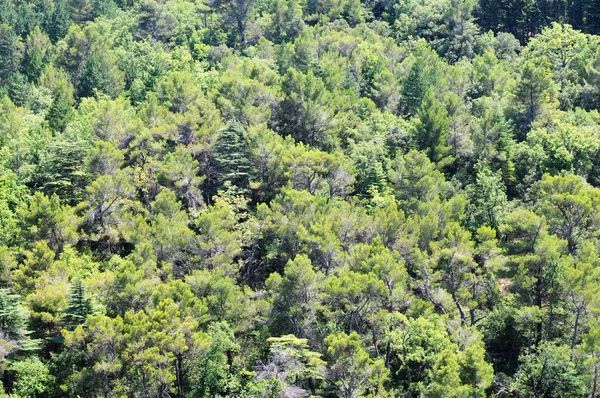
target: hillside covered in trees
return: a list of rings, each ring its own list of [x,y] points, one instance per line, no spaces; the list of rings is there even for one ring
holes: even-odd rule
[[[599,0],[123,0],[0,0],[0,398],[156,398],[445,397],[600,398],[600,4]]]

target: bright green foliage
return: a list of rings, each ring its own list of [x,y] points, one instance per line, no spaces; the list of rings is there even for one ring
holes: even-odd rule
[[[501,0],[0,0],[0,322],[0,396],[49,398],[324,397],[598,397],[600,377],[599,277],[600,219],[600,7],[592,0]]]
[[[41,193],[36,193],[30,201],[28,208],[22,208],[20,212],[21,218],[23,223],[26,228],[24,232],[26,237],[33,242],[41,240],[45,240],[51,248],[59,252],[65,244],[73,243],[76,237],[75,228],[70,208],[66,206],[61,206],[58,195],[54,194],[49,198]]]
[[[192,397],[202,397],[219,395],[228,393],[230,378],[235,376],[231,373],[233,363],[234,355],[239,351],[240,347],[235,341],[232,330],[226,322],[214,323],[208,328],[208,334],[210,338],[210,344],[205,353],[196,364],[196,368],[192,374],[194,389],[192,393]]]
[[[272,316],[278,330],[287,330],[298,336],[303,336],[310,332],[311,324],[315,323],[316,311],[316,305],[321,288],[321,281],[323,275],[314,271],[310,261],[305,255],[299,255],[294,260],[290,260],[286,266],[283,277],[276,273],[271,274],[265,283],[273,296],[273,312]]]
[[[54,377],[50,373],[48,367],[37,358],[28,358],[22,361],[15,362],[7,369],[11,372],[14,372],[13,394],[21,398],[34,398],[42,396],[49,391],[54,381]]]
[[[479,395],[490,386],[493,373],[491,366],[485,360],[483,346],[477,335],[468,330],[457,332],[457,336],[462,335],[460,343],[449,335],[440,326],[443,320],[436,316],[430,316],[411,319],[397,313],[392,315],[391,321],[393,325],[403,325],[399,328],[394,328],[388,335],[389,340],[396,356],[393,364],[398,376],[409,392],[437,396],[452,396],[459,391],[458,396],[465,395]],[[457,351],[451,347],[458,343],[463,345],[463,349]]]
[[[538,348],[539,352],[534,355],[528,355],[521,359],[523,363],[519,371],[513,387],[521,396],[526,397],[544,396],[549,397],[584,397],[585,393],[584,380],[577,374],[576,365],[571,359],[568,347],[563,345],[556,345],[549,343],[545,343]]]
[[[355,332],[353,332],[349,335],[342,333],[329,335],[324,341],[328,346],[327,354],[328,360],[328,380],[335,388],[339,396],[348,398],[371,394],[376,395],[388,376],[388,371],[385,367],[383,361],[370,359],[368,354],[364,349],[360,340],[360,336]]]
[[[550,227],[550,231],[568,242],[568,248],[571,253],[575,253],[582,242],[589,238],[600,221],[597,208],[600,204],[600,190],[585,185],[584,181],[573,175],[552,177],[546,174],[539,184],[539,200],[540,212],[545,215]]]
[[[479,163],[476,167],[477,172],[475,184],[470,186],[469,196],[471,201],[470,214],[473,224],[477,227],[483,225],[487,225],[496,228],[500,225],[508,204],[506,193],[506,189],[503,183],[501,174],[492,172],[488,165],[484,163]]]
[[[300,339],[292,335],[286,335],[279,337],[274,337],[267,339],[270,346],[270,350],[269,361],[261,365],[257,373],[257,379],[274,382],[278,382],[282,394],[305,394],[312,390],[316,390],[323,383],[325,376],[325,363],[321,358],[321,354],[308,350],[307,339]]]

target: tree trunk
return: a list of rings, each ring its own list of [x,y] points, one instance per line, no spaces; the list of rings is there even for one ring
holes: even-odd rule
[[[178,391],[178,398],[184,398],[183,384],[181,370],[182,372],[182,356],[178,355],[175,362],[176,374],[176,379]]]

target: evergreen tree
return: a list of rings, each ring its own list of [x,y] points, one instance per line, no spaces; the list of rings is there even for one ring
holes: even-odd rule
[[[581,0],[581,2],[585,8],[585,23],[584,30],[590,34],[599,35],[600,33],[600,3],[597,1],[589,1]]]
[[[401,95],[402,99],[402,113],[409,115],[414,115],[418,111],[420,107],[427,89],[428,82],[426,81],[425,70],[426,65],[422,57],[418,57],[413,64],[409,73],[407,76],[403,86]]]
[[[81,98],[94,96],[96,90],[102,93],[106,93],[110,92],[110,82],[103,68],[102,61],[99,54],[94,52],[86,58],[83,64],[79,84],[77,88],[77,97]]]
[[[7,80],[7,90],[9,97],[15,105],[23,107],[27,105],[31,98],[32,88],[31,84],[27,81],[26,77],[22,74],[17,72],[11,75]]]
[[[46,118],[49,128],[56,132],[62,132],[70,120],[73,113],[73,100],[71,94],[65,89],[59,88],[54,96],[53,100],[46,114]]]
[[[53,43],[56,43],[66,35],[71,24],[69,6],[67,0],[56,0],[53,7],[46,20],[45,29]]]
[[[23,72],[27,77],[30,82],[37,83],[41,75],[48,60],[48,54],[51,48],[50,40],[40,29],[37,25],[27,38],[25,52],[23,62]]]
[[[26,327],[26,317],[20,304],[20,297],[7,289],[0,289],[0,331],[8,337],[14,339],[18,339],[22,337]]]
[[[18,38],[12,27],[3,23],[0,27],[0,86],[4,86],[7,82],[9,77],[18,71],[20,61],[20,57],[18,45]]]
[[[87,296],[86,290],[83,283],[79,278],[71,284],[70,293],[68,301],[68,305],[64,310],[64,315],[61,320],[68,329],[73,329],[78,326],[84,324],[88,315],[94,314],[94,307],[91,298]]]
[[[544,109],[544,105],[550,101],[548,97],[552,95],[553,85],[551,74],[544,68],[536,65],[530,61],[525,63],[515,91],[515,95],[517,115],[517,120],[519,127],[521,140],[525,139],[526,134],[530,131],[533,123],[542,113]]]
[[[471,201],[470,211],[468,212],[472,221],[474,229],[484,225],[498,228],[501,223],[503,215],[508,203],[506,193],[506,188],[503,183],[501,173],[492,171],[488,165],[484,163],[479,163],[475,166],[476,176],[476,180],[475,184],[470,185],[468,191]]]
[[[250,173],[251,167],[249,145],[247,141],[243,127],[238,122],[232,122],[225,128],[220,131],[214,149],[214,173],[216,181],[216,191],[226,183],[231,184],[239,194],[244,194],[249,193],[250,183]]]
[[[446,142],[448,134],[449,122],[447,111],[436,97],[431,89],[426,93],[417,115],[417,119],[415,123],[415,141],[420,149],[426,153],[431,161],[437,163],[448,160],[447,156],[450,148]]]

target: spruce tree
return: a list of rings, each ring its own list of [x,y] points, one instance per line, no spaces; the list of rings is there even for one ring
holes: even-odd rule
[[[19,61],[18,38],[12,27],[2,23],[0,26],[0,85],[5,85],[8,80],[8,78],[18,71],[19,65]]]
[[[427,88],[426,80],[424,75],[425,63],[423,59],[419,57],[414,63],[408,75],[403,87],[401,95],[402,97],[402,105],[401,105],[403,113],[409,115],[414,115],[420,107]]]
[[[246,139],[243,127],[238,122],[232,122],[225,128],[221,130],[214,148],[214,172],[217,182],[215,187],[219,190],[227,181],[236,189],[237,193],[244,194],[249,192],[250,171],[251,167],[249,147],[248,143]]]
[[[94,308],[91,299],[87,295],[82,281],[78,279],[72,283],[70,290],[70,296],[68,301],[68,305],[64,310],[64,315],[62,321],[68,329],[73,329],[76,327],[85,323],[87,316],[94,313]]]
[[[53,43],[56,43],[66,35],[71,24],[69,5],[66,0],[55,0],[53,8],[49,14],[45,23],[46,31]]]
[[[58,89],[46,114],[46,120],[50,129],[56,132],[63,132],[70,119],[73,112],[73,101],[70,94],[64,89]]]
[[[26,325],[26,317],[20,305],[20,299],[18,295],[14,294],[8,289],[0,289],[0,331],[10,338],[18,339],[22,335]]]
[[[99,55],[95,53],[93,53],[88,56],[83,65],[80,79],[77,91],[77,96],[80,98],[94,96],[94,91],[95,89],[101,92],[105,92],[109,91],[109,81],[103,68],[101,59]]]
[[[429,90],[424,99],[417,115],[418,118],[415,125],[415,140],[420,150],[424,151],[432,162],[438,163],[447,159],[447,155],[450,149],[447,143],[447,139],[449,126],[449,118],[446,110],[435,96],[433,91]]]

